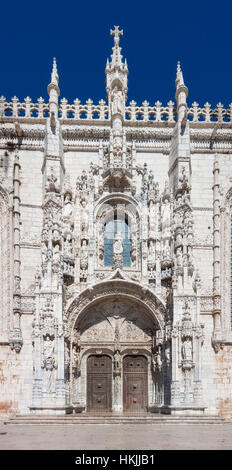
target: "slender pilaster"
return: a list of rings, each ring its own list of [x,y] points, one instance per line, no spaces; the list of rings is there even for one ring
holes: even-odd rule
[[[21,284],[20,269],[21,262],[20,259],[20,170],[19,155],[16,149],[15,156],[13,174],[13,227],[14,237],[13,241],[14,247],[14,280],[13,303],[13,328],[10,332],[9,339],[9,343],[12,350],[13,348],[16,352],[20,352],[23,343],[22,338],[20,322],[21,308],[21,291],[20,282]]]

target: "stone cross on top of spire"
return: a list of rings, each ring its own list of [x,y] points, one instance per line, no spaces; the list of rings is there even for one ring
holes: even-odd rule
[[[115,37],[114,38],[114,45],[112,49],[113,53],[111,56],[111,63],[110,65],[108,60],[107,63],[106,68],[109,68],[111,65],[111,68],[116,67],[121,67],[127,69],[127,64],[125,59],[125,64],[123,64],[122,59],[121,51],[121,47],[119,46],[120,36],[123,36],[123,31],[122,29],[121,31],[119,26],[114,26],[114,29],[110,29],[110,35]]]
[[[117,47],[119,46],[120,36],[123,36],[123,30],[121,30],[120,31],[119,26],[114,26],[114,30],[111,29],[109,34],[114,36],[114,46]]]

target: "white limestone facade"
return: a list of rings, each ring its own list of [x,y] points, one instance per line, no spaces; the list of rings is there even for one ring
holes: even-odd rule
[[[71,104],[64,98],[60,99],[59,80],[55,58],[48,90],[48,104],[41,98],[33,104],[28,96],[22,104],[15,96],[10,103],[0,97],[0,222],[1,226],[0,255],[0,412],[4,414],[126,413],[157,412],[184,415],[212,415],[228,417],[232,415],[232,329],[231,270],[232,132],[232,103],[227,109],[220,103],[213,110],[208,102],[201,109],[196,102],[189,107],[187,103],[188,92],[179,63],[177,67],[175,102],[171,101],[164,107],[158,100],[153,106],[145,100],[140,107],[134,100],[127,105],[128,66],[121,54],[119,26],[110,31],[114,38],[113,52],[105,68],[107,101],[102,100],[96,105],[89,99],[84,105],[77,99]]]

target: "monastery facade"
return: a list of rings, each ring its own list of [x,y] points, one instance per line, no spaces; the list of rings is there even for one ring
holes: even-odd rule
[[[213,110],[208,102],[202,108],[195,102],[189,107],[187,103],[188,91],[179,62],[177,67],[175,103],[170,100],[165,107],[158,101],[152,106],[145,100],[140,107],[134,100],[127,105],[128,67],[121,54],[120,37],[123,33],[118,26],[111,30],[114,41],[111,58],[107,60],[105,72],[107,100],[94,104],[90,98],[84,105],[77,99],[71,104],[64,98],[60,99],[59,79],[55,58],[48,90],[49,102],[40,98],[34,104],[28,96],[22,104],[15,96],[10,103],[0,97],[0,222],[1,226],[0,265],[0,411],[5,414],[26,414],[117,413],[133,415],[152,412],[198,416],[229,416],[232,412],[231,229],[232,173],[232,103],[227,109],[220,103]]]

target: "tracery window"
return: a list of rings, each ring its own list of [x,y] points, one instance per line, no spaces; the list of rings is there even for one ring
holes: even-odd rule
[[[123,267],[131,267],[131,247],[130,228],[126,214],[124,218],[118,218],[116,213],[113,218],[109,219],[104,225],[104,266],[109,267],[113,265],[113,245],[115,237],[119,232],[121,236],[123,241]]]

